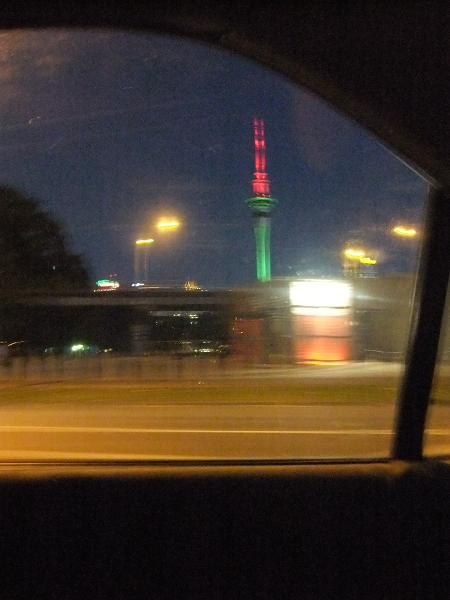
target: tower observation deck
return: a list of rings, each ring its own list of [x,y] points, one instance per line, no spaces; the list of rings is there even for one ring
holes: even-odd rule
[[[266,169],[266,159],[265,126],[264,121],[255,117],[253,121],[255,161],[255,170],[252,185],[253,196],[246,201],[251,210],[253,217],[253,227],[256,245],[256,271],[257,279],[263,282],[271,280],[271,251],[270,244],[271,222],[271,212],[273,207],[276,203],[275,199],[271,197],[271,184]]]

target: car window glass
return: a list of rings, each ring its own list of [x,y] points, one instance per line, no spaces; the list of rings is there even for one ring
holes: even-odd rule
[[[1,33],[0,164],[0,429],[0,458],[13,460],[132,459],[308,459],[389,456],[395,403],[403,366],[427,185],[419,176],[361,128],[286,79],[243,58],[185,39],[103,31],[60,31],[9,31]]]

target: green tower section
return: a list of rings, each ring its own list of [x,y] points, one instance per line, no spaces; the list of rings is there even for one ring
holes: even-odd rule
[[[271,230],[271,218],[270,214],[273,207],[276,203],[275,199],[268,197],[253,197],[246,201],[252,211],[254,222],[253,227],[256,245],[256,273],[258,281],[263,282],[271,281],[271,248],[270,244]]]

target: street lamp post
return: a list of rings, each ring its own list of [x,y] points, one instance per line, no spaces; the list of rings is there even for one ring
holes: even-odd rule
[[[135,254],[134,261],[135,279],[135,283],[138,283],[140,278],[141,272],[141,256],[143,259],[143,274],[144,282],[148,282],[148,250],[150,245],[154,243],[154,238],[140,238],[135,241]]]
[[[354,277],[361,275],[361,265],[368,266],[372,266],[377,264],[377,260],[373,256],[369,256],[364,249],[358,246],[355,247],[351,246],[347,246],[343,251],[343,269],[345,275]]]
[[[148,281],[149,255],[149,247],[155,242],[154,238],[148,237],[150,238],[140,238],[135,240],[134,259],[134,273],[135,283],[139,283],[142,275],[145,283],[149,282]],[[181,223],[176,217],[161,217],[154,226],[158,232],[163,233],[176,230],[180,227]]]
[[[410,224],[401,223],[391,228],[390,231],[391,236],[397,238],[396,249],[394,251],[397,255],[397,259],[402,258],[402,268],[409,272],[413,268],[414,262],[417,258],[417,243],[421,238],[421,233],[419,229]]]

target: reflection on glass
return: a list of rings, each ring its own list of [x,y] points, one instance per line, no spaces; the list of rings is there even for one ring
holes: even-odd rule
[[[309,94],[247,60],[183,40],[118,33],[59,31],[7,31],[0,36],[2,54],[0,116],[0,428],[0,459],[153,458],[318,458],[386,456],[390,447],[395,398],[403,365],[426,184],[370,137]]]

